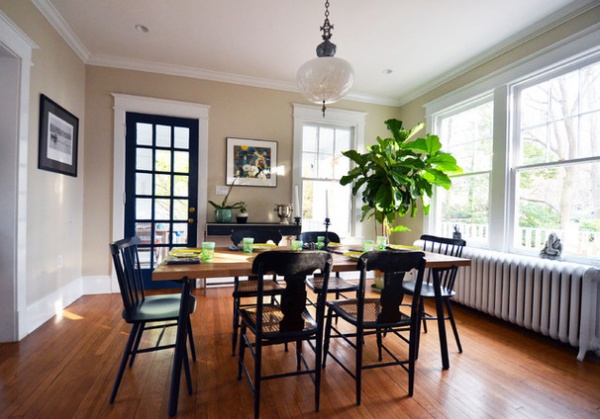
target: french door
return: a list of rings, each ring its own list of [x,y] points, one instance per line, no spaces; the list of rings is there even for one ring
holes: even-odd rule
[[[126,119],[125,232],[125,237],[136,235],[142,240],[139,250],[142,270],[146,288],[173,287],[174,283],[153,283],[150,278],[153,268],[164,259],[172,248],[183,247],[195,247],[197,243],[198,144],[199,120],[143,114],[127,112]]]

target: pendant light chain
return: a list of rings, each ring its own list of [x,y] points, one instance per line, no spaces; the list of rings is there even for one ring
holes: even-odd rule
[[[330,24],[330,22],[328,18],[330,13],[328,9],[330,4],[328,0],[325,3],[325,7],[326,9],[324,14],[325,18],[323,26],[320,27],[320,29],[323,33],[322,38],[325,41],[329,41],[332,35],[330,31],[334,29],[334,26]]]

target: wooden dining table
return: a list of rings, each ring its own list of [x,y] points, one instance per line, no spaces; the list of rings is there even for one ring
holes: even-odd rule
[[[209,261],[203,261],[198,264],[168,264],[164,261],[158,265],[152,274],[152,281],[175,280],[180,280],[184,278],[196,279],[221,278],[247,276],[252,275],[252,263],[255,256],[261,251],[269,251],[269,249],[256,250],[250,254],[246,254],[241,251],[224,248],[216,248],[213,259]],[[435,300],[443,370],[449,368],[449,360],[443,306],[439,276],[434,273],[433,278],[434,282]],[[454,266],[462,267],[470,266],[471,260],[466,258],[459,258],[431,252],[425,252],[426,268],[446,268]],[[332,272],[348,272],[357,271],[357,262],[354,258],[344,255],[344,249],[339,248],[332,251],[333,261]],[[286,247],[275,247],[279,250],[290,250]]]

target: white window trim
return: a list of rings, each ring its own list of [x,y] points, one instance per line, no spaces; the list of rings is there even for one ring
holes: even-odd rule
[[[493,165],[490,197],[489,249],[508,253],[512,247],[512,233],[504,226],[513,225],[513,217],[510,204],[514,198],[514,180],[509,171],[513,152],[509,139],[509,127],[511,122],[509,116],[511,87],[552,68],[558,67],[582,57],[589,56],[600,52],[600,22],[582,31],[534,53],[461,88],[425,104],[427,125],[435,128],[435,119],[438,113],[462,106],[490,92],[494,94],[494,130]],[[424,216],[423,232],[433,232],[433,217]]]
[[[367,113],[363,112],[327,108],[325,116],[323,115],[321,107],[294,103],[294,110],[293,114],[294,118],[293,155],[292,183],[293,187],[298,184],[298,193],[301,198],[303,196],[302,187],[302,172],[301,174],[303,126],[307,123],[326,124],[333,126],[346,128],[352,126],[354,134],[353,142],[355,149],[360,152],[364,150],[365,144],[365,129]],[[362,236],[362,224],[354,222],[351,228],[351,232],[353,236]],[[354,219],[360,219],[360,204],[355,196],[353,204],[355,214]],[[302,203],[299,202],[300,209],[294,209],[298,215],[302,213]]]

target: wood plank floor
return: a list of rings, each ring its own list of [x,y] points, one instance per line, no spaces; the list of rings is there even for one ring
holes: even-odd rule
[[[363,376],[363,403],[359,408],[355,404],[354,381],[334,363],[330,362],[324,372],[320,414],[314,412],[312,383],[307,376],[265,381],[261,407],[262,418],[332,417],[343,418],[600,418],[600,358],[589,352],[584,363],[576,360],[577,349],[457,305],[455,311],[464,350],[460,355],[452,336],[449,341],[451,368],[444,372],[441,368],[437,331],[432,323],[428,334],[422,336],[422,345],[417,367],[414,398],[407,397],[407,374],[398,367],[366,371]],[[168,351],[140,355],[132,368],[126,371],[116,402],[110,406],[108,399],[129,328],[122,320],[120,296],[115,294],[83,297],[20,342],[0,344],[0,418],[166,418],[172,353]],[[252,397],[246,380],[238,381],[236,359],[230,355],[231,311],[231,288],[210,288],[205,296],[197,290],[198,308],[192,319],[199,359],[192,367],[194,393],[190,397],[183,386],[179,400],[178,418],[252,418]],[[270,348],[266,362],[268,371],[283,365],[293,365],[293,352],[286,353],[280,348]],[[339,343],[334,348],[345,357],[353,356],[346,345]],[[374,357],[373,342],[367,341],[367,357]]]

